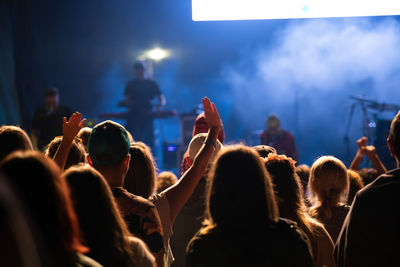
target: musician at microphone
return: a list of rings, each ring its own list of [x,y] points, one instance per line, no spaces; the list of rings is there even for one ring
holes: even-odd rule
[[[298,154],[297,147],[295,143],[295,139],[293,135],[288,131],[281,128],[280,123],[280,119],[275,115],[270,115],[267,120],[266,123],[267,128],[263,132],[260,137],[260,143],[263,145],[267,145],[275,148],[278,154],[284,154],[289,157],[290,157],[296,161],[298,161]]]
[[[59,104],[59,92],[57,88],[53,87],[49,87],[45,92],[45,104],[40,107],[35,111],[32,123],[31,136],[32,143],[35,149],[43,150],[55,136],[62,136],[62,129],[63,117],[69,118],[73,114],[70,108],[66,106]]]
[[[145,72],[144,65],[140,62],[134,63],[134,69],[136,78],[128,82],[125,88],[124,95],[124,101],[120,102],[120,106],[124,106],[128,108],[128,114],[126,127],[131,133],[136,141],[142,141],[154,149],[154,134],[153,113],[152,115],[153,107],[152,103],[154,99],[157,99],[156,111],[158,110],[166,104],[165,98],[156,82],[145,77]]]

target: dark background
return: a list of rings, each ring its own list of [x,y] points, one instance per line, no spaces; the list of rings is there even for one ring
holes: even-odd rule
[[[46,87],[55,86],[60,89],[62,103],[83,114],[89,119],[98,121],[98,113],[122,110],[115,106],[122,99],[125,83],[134,76],[132,66],[140,52],[158,45],[172,50],[172,57],[154,65],[155,77],[167,99],[167,109],[176,109],[180,112],[188,112],[201,103],[201,97],[208,96],[216,102],[224,121],[227,140],[231,142],[244,141],[254,144],[254,131],[263,129],[265,118],[272,112],[277,113],[282,119],[283,126],[295,134],[300,152],[301,161],[309,164],[320,154],[334,154],[348,163],[355,152],[355,140],[362,135],[361,112],[356,108],[349,133],[350,144],[343,141],[349,116],[350,94],[362,94],[380,101],[400,103],[397,87],[393,86],[376,95],[381,89],[366,76],[350,86],[336,91],[306,91],[297,95],[302,86],[292,95],[283,95],[282,99],[292,99],[291,102],[274,100],[274,105],[263,105],[263,98],[254,100],[262,108],[254,112],[248,99],[239,97],[232,85],[234,80],[226,71],[233,67],[240,73],[252,72],[254,64],[247,62],[260,50],[276,49],[277,43],[283,38],[288,25],[299,25],[306,20],[233,21],[225,22],[192,22],[191,17],[191,2],[179,0],[162,1],[158,0],[135,1],[121,0],[110,1],[102,0],[91,1],[3,0],[0,4],[0,87],[1,99],[0,124],[19,124],[29,131],[33,112],[43,101],[43,93]],[[179,118],[156,120],[157,136],[162,141],[178,142],[179,138]],[[279,94],[281,88],[251,85],[259,90]],[[323,110],[329,100],[332,106],[342,105],[340,111]],[[380,23],[388,18],[369,18],[369,24]],[[319,117],[311,117],[305,110],[316,107],[312,114],[325,113]],[[330,131],[319,125],[320,121],[330,121]],[[393,80],[397,81],[397,64],[391,73]],[[342,23],[342,19],[330,19],[329,23]],[[346,20],[356,24],[360,19],[354,18]],[[251,86],[242,90],[253,90]],[[336,94],[341,96],[330,100]],[[391,21],[399,21],[396,16]]]

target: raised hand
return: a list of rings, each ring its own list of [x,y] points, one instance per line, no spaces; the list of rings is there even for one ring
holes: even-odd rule
[[[216,107],[214,103],[210,101],[206,96],[204,99],[203,97],[203,109],[204,107],[205,118],[208,124],[209,128],[216,128],[221,129],[222,127],[222,123],[218,112]]]
[[[63,121],[63,138],[60,145],[57,150],[53,158],[59,167],[63,170],[65,166],[66,160],[71,147],[73,141],[75,137],[83,126],[86,120],[87,119],[82,119],[82,114],[76,112],[72,115],[68,121],[64,116]]]
[[[86,120],[87,119],[82,119],[82,114],[78,112],[74,112],[71,116],[69,120],[67,121],[66,117],[63,118],[63,139],[65,139],[68,141],[72,141],[78,133],[83,126]]]
[[[371,145],[367,146],[365,146],[361,149],[364,154],[367,155],[368,158],[371,158],[376,156],[376,150],[375,146]]]
[[[360,150],[367,145],[368,138],[364,136],[363,137],[357,140],[356,142]]]

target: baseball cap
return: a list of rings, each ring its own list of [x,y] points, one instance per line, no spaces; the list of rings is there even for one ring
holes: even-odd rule
[[[125,128],[121,125],[112,121],[108,120],[98,124],[93,128],[88,141],[88,152],[91,159],[94,164],[103,165],[111,165],[117,163],[122,162],[125,156],[129,154],[130,144],[130,140],[127,132]]]
[[[206,139],[207,135],[206,133],[200,133],[194,136],[189,144],[188,149],[188,150],[189,157],[191,161],[192,163],[195,157],[198,153],[200,149],[203,145]],[[216,147],[211,157],[211,162],[213,161],[215,157],[218,153],[223,147],[223,146],[219,140],[217,138],[216,143]]]

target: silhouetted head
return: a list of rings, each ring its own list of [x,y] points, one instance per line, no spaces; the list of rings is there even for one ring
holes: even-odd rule
[[[61,172],[57,165],[51,160],[41,153],[36,151],[31,151],[23,152],[19,151],[13,153],[4,159],[0,164],[0,168],[9,178],[10,183],[14,187],[22,202],[40,233],[44,239],[46,248],[50,251],[55,265],[62,266],[63,260],[68,260],[71,254],[77,252],[86,252],[89,250],[80,243],[80,233],[76,215],[69,197],[69,191],[64,179],[60,179]]]
[[[33,225],[31,221],[28,217],[25,210],[21,204],[18,197],[7,181],[8,178],[0,173],[0,253],[1,265],[4,266],[27,267],[38,267],[42,266],[40,259],[39,252],[40,250],[41,255],[48,253],[48,252],[38,247],[38,238],[35,239],[35,234]]]
[[[171,186],[177,183],[178,179],[176,175],[172,172],[168,171],[163,171],[165,172],[161,172],[157,177],[157,193],[160,193]]]
[[[69,186],[71,195],[85,242],[91,249],[88,255],[100,263],[105,266],[127,266],[131,262],[132,254],[128,241],[129,233],[125,224],[119,212],[113,197],[111,191],[102,175],[93,168],[87,165],[81,165],[72,167],[66,171],[63,175]]]
[[[301,183],[304,193],[306,192],[309,179],[310,172],[310,168],[309,166],[305,164],[302,164],[296,167],[296,172],[300,179]]]
[[[291,158],[287,158],[285,155],[281,155],[271,154],[266,158],[265,162],[265,166],[272,179],[277,199],[280,215],[285,218],[296,220],[295,216],[300,208],[303,208],[303,203],[301,202],[303,193],[299,178],[295,171],[295,162]]]
[[[77,135],[77,137],[81,139],[82,141],[82,143],[86,152],[88,152],[88,148],[87,150],[88,144],[88,140],[92,130],[93,129],[89,127],[85,127],[81,129]]]
[[[224,149],[219,155],[216,160],[214,168],[210,171],[209,186],[207,196],[207,211],[210,222],[209,229],[217,227],[221,231],[239,230],[243,232],[252,231],[251,229],[267,228],[269,224],[277,221],[278,217],[278,211],[270,178],[259,156],[253,149],[240,145]]]
[[[335,207],[341,203],[346,203],[347,196],[349,188],[349,180],[346,166],[338,159],[332,156],[322,156],[314,162],[311,168],[308,187],[310,196],[310,201],[313,205],[314,208],[318,209],[321,207],[322,214],[326,211],[328,212],[326,216],[328,219],[330,216],[328,208]]]
[[[88,141],[88,162],[108,179],[108,178],[103,172],[111,171],[114,173],[118,173],[118,176],[125,177],[129,167],[130,155],[129,156],[130,142],[129,135],[123,126],[113,121],[108,120],[98,124],[93,128]]]
[[[59,92],[57,88],[55,87],[50,87],[46,89],[45,94],[45,104],[48,109],[54,109],[58,107],[59,103]]]
[[[138,79],[144,79],[144,66],[142,62],[136,62],[133,67],[136,75],[137,80]]]
[[[4,125],[6,126],[0,126],[0,161],[4,159],[8,155],[13,152],[19,150],[24,151],[33,149],[32,144],[26,132],[19,127],[15,126],[10,126]]]
[[[147,199],[154,193],[155,181],[156,173],[155,162],[151,152],[151,150],[148,146],[141,142],[136,142],[131,144],[130,149],[131,161],[130,159],[129,169],[125,177],[124,184],[124,188],[132,194],[141,196]]]
[[[364,187],[364,184],[362,179],[359,173],[355,171],[351,170],[348,170],[349,182],[349,192],[347,202],[347,204],[351,205],[356,194],[356,193]]]
[[[86,153],[84,148],[80,140],[75,139],[72,143],[71,148],[68,154],[64,169],[67,169],[72,166],[77,165],[80,163],[85,163],[86,159]],[[45,151],[45,155],[49,157],[50,158],[54,158],[54,156],[57,150],[61,143],[62,139],[62,137],[56,137],[49,143]]]

